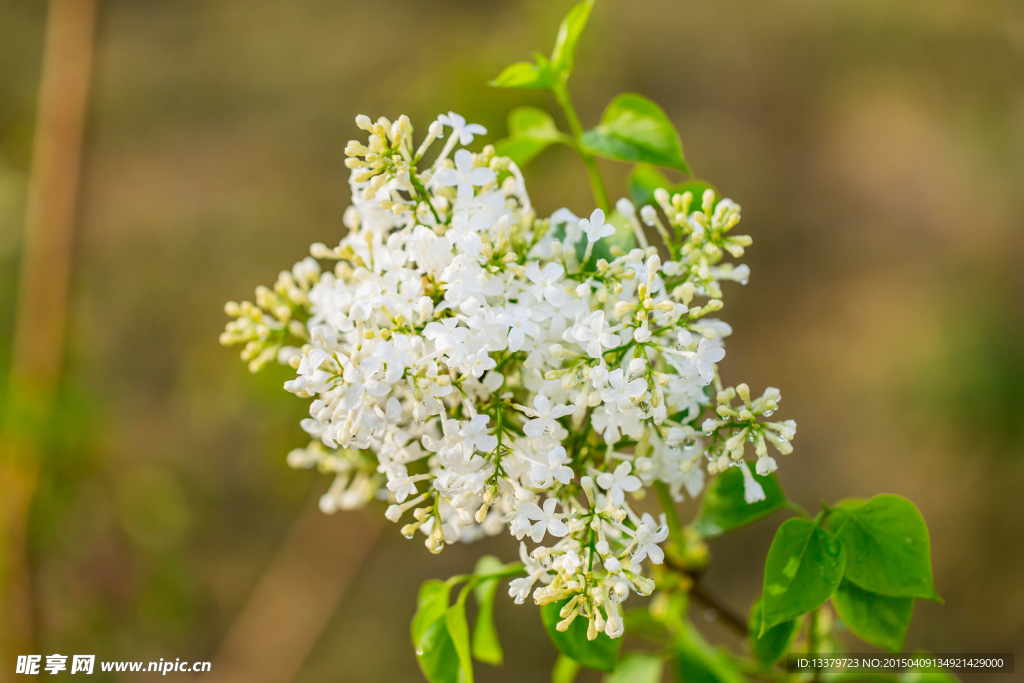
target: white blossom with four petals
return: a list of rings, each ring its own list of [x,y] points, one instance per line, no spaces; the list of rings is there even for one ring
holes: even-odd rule
[[[467,150],[461,149],[454,154],[455,169],[447,168],[439,170],[434,179],[441,186],[455,186],[457,190],[458,201],[463,204],[472,201],[475,195],[473,187],[482,187],[495,180],[495,172],[489,168],[483,167],[474,167],[473,154]]]

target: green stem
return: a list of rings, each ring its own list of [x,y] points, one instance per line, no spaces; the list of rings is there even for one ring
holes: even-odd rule
[[[744,675],[751,678],[780,683],[784,683],[790,679],[785,672],[773,669],[767,669],[758,662],[753,660],[734,655],[731,656],[738,670]]]
[[[429,199],[429,195],[421,182],[416,177],[415,172],[410,172],[409,176],[413,185],[416,189],[421,198],[427,204],[438,225],[443,224],[438,214]]]
[[[810,613],[808,628],[808,653],[811,659],[815,659],[819,648],[818,625],[819,609],[816,609]],[[815,665],[811,681],[817,683],[820,679],[820,669]]]
[[[807,519],[811,519],[812,518],[810,514],[807,510],[797,503],[790,500],[786,500],[783,506],[798,515]]]
[[[610,205],[607,193],[593,154],[584,147],[582,141],[583,129],[571,102],[569,95],[564,83],[558,81],[552,88],[556,99],[563,111],[573,135],[575,142],[575,149],[580,156],[587,170],[594,196],[599,208],[603,210],[606,214],[610,214]]]

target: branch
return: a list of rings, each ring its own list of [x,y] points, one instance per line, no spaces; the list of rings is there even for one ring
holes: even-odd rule
[[[747,622],[739,614],[710,594],[702,587],[699,581],[695,581],[690,591],[690,595],[699,602],[715,611],[723,624],[727,626],[742,638],[746,638],[748,634]]]

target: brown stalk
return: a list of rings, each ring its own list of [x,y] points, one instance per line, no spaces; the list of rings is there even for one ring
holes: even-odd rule
[[[60,376],[83,133],[92,63],[97,0],[50,0],[48,11],[37,116],[29,181],[8,400],[9,412],[0,437],[0,644],[0,681],[13,675],[15,655],[32,653],[36,632],[30,566],[27,549],[27,527],[39,472],[39,428],[52,410]]]

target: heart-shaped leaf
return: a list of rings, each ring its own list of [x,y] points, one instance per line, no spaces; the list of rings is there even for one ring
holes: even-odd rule
[[[802,518],[794,518],[786,521],[778,529],[767,556],[764,575],[762,624],[758,635],[763,637],[773,626],[796,618],[821,606],[833,593],[841,581],[846,560],[844,548],[835,535],[813,522]]]
[[[926,523],[918,508],[910,501],[898,495],[885,494],[876,496],[865,502],[853,501],[842,503],[829,514],[846,551],[847,563],[845,578],[865,590],[891,597],[907,597],[941,601],[935,590],[932,577],[929,536]]]
[[[832,596],[832,601],[841,620],[852,632],[865,641],[894,653],[901,652],[912,616],[914,599],[889,597],[863,590],[848,580],[844,580]]]
[[[615,97],[605,110],[597,127],[584,133],[582,137],[582,143],[594,153],[610,159],[631,162],[641,162],[678,169],[686,173],[691,173],[685,160],[679,136],[671,122],[660,107],[652,101],[638,94],[625,93]]]

